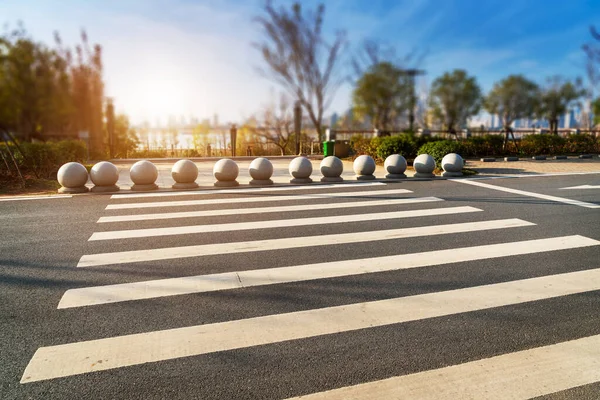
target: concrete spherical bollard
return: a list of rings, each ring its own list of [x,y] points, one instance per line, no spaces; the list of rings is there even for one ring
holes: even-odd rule
[[[405,172],[407,168],[407,163],[406,159],[402,156],[397,154],[392,154],[386,158],[384,164],[384,168],[388,173],[386,176],[387,179],[401,179],[406,178]]]
[[[213,175],[217,180],[214,184],[214,186],[221,187],[227,187],[238,186],[239,184],[236,179],[237,179],[239,172],[239,168],[236,162],[230,159],[221,159],[214,164],[213,171]]]
[[[308,158],[300,156],[295,158],[290,162],[289,167],[289,174],[293,177],[290,181],[290,183],[311,183],[313,182],[310,176],[312,174],[313,168],[311,161]]]
[[[273,165],[268,159],[263,157],[259,157],[252,161],[249,167],[249,171],[250,175],[253,179],[249,182],[251,186],[252,185],[272,185],[274,182],[270,179],[273,173]]]
[[[462,176],[462,169],[464,165],[464,161],[462,157],[455,153],[451,153],[444,156],[442,160],[442,168],[444,171],[441,176],[448,177],[455,177]]]
[[[106,161],[101,161],[93,166],[90,171],[90,178],[95,186],[90,190],[93,192],[112,192],[119,191],[119,188],[116,184],[119,178],[119,169],[113,164]]]
[[[361,155],[355,159],[353,165],[353,169],[357,177],[357,180],[374,180],[376,177],[372,174],[375,172],[376,166],[375,162],[371,156],[365,155]]]
[[[134,184],[131,188],[131,190],[136,191],[142,191],[157,190],[158,188],[155,182],[158,177],[158,171],[156,167],[152,162],[146,160],[142,160],[133,164],[130,169],[130,178]]]
[[[320,170],[322,175],[321,182],[342,182],[344,178],[340,178],[343,171],[343,165],[342,161],[338,158],[334,156],[328,156],[323,159],[320,164]]]
[[[175,182],[172,186],[173,189],[190,189],[197,188],[198,184],[194,181],[198,178],[198,168],[195,163],[190,160],[183,159],[176,162],[173,166],[171,172],[172,177]]]
[[[61,166],[57,174],[57,179],[62,187],[57,191],[60,193],[84,193],[88,191],[88,189],[85,185],[88,180],[88,173],[86,169],[82,164],[74,162],[70,162]]]
[[[421,154],[415,158],[414,163],[413,161],[413,166],[416,172],[414,177],[419,178],[433,178],[436,176],[432,173],[435,169],[435,161],[431,155],[425,154]]]

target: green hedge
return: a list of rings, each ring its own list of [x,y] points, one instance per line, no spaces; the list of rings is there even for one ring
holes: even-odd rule
[[[365,154],[369,155],[379,160],[383,160],[392,154],[400,154],[407,158],[413,158],[417,156],[417,151],[423,144],[443,140],[437,137],[424,136],[418,137],[410,133],[403,133],[398,135],[385,137],[365,138],[359,135],[354,135],[350,140],[350,145],[355,156]]]
[[[24,142],[19,143],[19,147],[23,154],[12,143],[9,150],[13,153],[18,164],[23,173],[30,173],[42,178],[55,178],[57,172],[61,165],[71,161],[83,163],[87,157],[87,151],[84,141],[67,140],[63,141],[37,142],[34,143]],[[8,153],[5,144],[0,144],[0,149],[7,157]]]
[[[463,142],[456,141],[452,140],[442,140],[444,141],[439,141],[427,143],[420,147],[418,151],[418,155],[423,154],[428,154],[433,157],[438,167],[441,168],[441,164],[442,158],[446,155],[451,153],[455,153],[463,155],[464,146]]]
[[[596,153],[600,152],[600,137],[595,138],[590,135],[584,134],[573,134],[568,136],[564,145],[564,153],[573,153],[577,154],[588,153]]]
[[[411,134],[406,133],[395,136],[369,139],[356,135],[352,137],[350,142],[354,155],[367,154],[380,161],[392,154],[400,154],[409,159],[425,153],[432,155],[438,164],[444,155],[450,153],[459,153],[463,158],[472,157],[515,155],[529,156],[537,155],[578,154],[600,152],[600,139],[586,134],[572,134],[565,138],[555,135],[544,134],[540,135],[526,135],[518,142],[519,152],[512,141],[507,142],[507,148],[503,149],[504,136],[500,134],[479,136],[458,141],[441,139],[436,137],[417,137]]]

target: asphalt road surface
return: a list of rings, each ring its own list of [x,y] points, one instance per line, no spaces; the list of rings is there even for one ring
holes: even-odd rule
[[[600,399],[600,173],[562,176],[434,181],[377,182],[225,191],[81,196],[0,202],[0,399],[283,399],[287,398],[472,399]]]

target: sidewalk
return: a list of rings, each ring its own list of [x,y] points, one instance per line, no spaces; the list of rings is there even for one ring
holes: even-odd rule
[[[522,159],[523,160],[512,162],[506,162],[501,158],[497,158],[495,162],[483,162],[479,160],[468,160],[465,167],[471,169],[478,171],[480,176],[495,175],[539,174],[556,173],[596,172],[600,173],[600,158],[595,154],[592,159],[580,159],[575,157],[564,160],[550,160],[538,161]]]
[[[275,184],[289,184],[291,177],[288,170],[289,163],[291,159],[279,159],[275,160],[271,159],[274,169],[272,179]],[[219,159],[209,162],[204,161],[196,163],[199,169],[199,173],[196,181],[201,187],[212,186],[216,180],[211,172],[215,162]],[[156,184],[161,188],[170,188],[175,183],[171,176],[171,169],[174,162],[155,163],[159,174]],[[128,190],[132,185],[129,175],[129,168],[134,163],[122,160],[114,163],[120,171],[120,177],[117,185],[123,190]],[[242,185],[249,185],[249,181],[252,179],[248,171],[251,160],[238,160],[239,174],[237,181]],[[341,177],[348,181],[356,181],[352,162],[344,161],[344,170]],[[319,182],[322,176],[319,167],[321,161],[311,159],[313,166],[313,172],[311,176],[314,182]],[[378,178],[382,178],[386,175],[383,166],[378,165],[374,175]],[[406,176],[412,176],[415,172],[407,169]]]
[[[506,162],[501,159],[495,162],[489,162],[485,163],[478,160],[467,160],[466,168],[478,171],[480,176],[527,175],[553,173],[600,172],[600,159],[595,155],[593,159],[584,159],[572,158],[565,160],[549,160],[543,161],[523,160],[515,162]],[[284,157],[276,159],[271,158],[274,168],[272,179],[275,184],[289,184],[291,177],[288,171],[289,162],[294,157]],[[202,187],[213,187],[215,180],[212,174],[212,169],[218,158],[204,159],[196,162],[200,171],[196,182]],[[163,160],[155,163],[159,173],[156,183],[162,189],[170,189],[174,182],[171,176],[171,168],[176,160]],[[119,168],[120,174],[118,184],[122,190],[128,190],[132,185],[129,176],[129,168],[136,160],[115,160],[115,165]],[[248,185],[251,179],[248,170],[252,158],[236,160],[240,171],[237,179],[240,185]],[[345,181],[356,181],[352,162],[343,160],[344,168],[342,175]],[[319,168],[320,160],[311,159],[313,166],[313,173],[311,177],[314,182],[320,182],[321,176]],[[383,179],[386,173],[382,165],[378,165],[375,172],[377,178]],[[413,177],[414,171],[409,168],[406,172],[407,177]]]

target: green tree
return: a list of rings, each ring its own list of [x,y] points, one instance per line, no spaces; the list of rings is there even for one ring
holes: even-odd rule
[[[527,79],[521,75],[512,75],[499,82],[495,83],[493,88],[488,94],[484,100],[484,106],[486,110],[492,114],[496,114],[501,118],[504,132],[505,132],[504,144],[506,145],[509,137],[512,133],[511,125],[518,119],[532,117],[538,108],[539,88],[537,84]]]
[[[594,117],[593,122],[594,126],[596,126],[600,124],[600,97],[594,100],[591,104],[591,109]]]
[[[444,125],[445,129],[452,133],[455,132],[455,128],[466,124],[468,118],[477,114],[481,108],[482,102],[482,97],[481,90],[474,77],[468,76],[466,71],[458,69],[450,73],[447,72],[433,82],[430,95],[430,104],[435,118]]]
[[[574,82],[570,82],[559,76],[553,76],[547,80],[546,86],[541,91],[539,106],[537,112],[539,117],[547,119],[550,125],[550,130],[556,134],[557,133],[559,117],[567,112],[586,92],[581,86],[581,81],[579,78]]]
[[[354,111],[359,118],[369,117],[373,128],[383,130],[391,130],[397,127],[397,120],[403,113],[407,111],[410,103],[411,87],[407,77],[401,69],[388,62],[381,62],[374,65],[358,79],[356,86],[353,92],[352,98]]]
[[[22,139],[27,140],[35,138],[43,140],[54,137],[75,137],[79,131],[89,131],[92,156],[102,154],[104,149],[103,108],[102,53],[100,45],[90,45],[84,31],[81,36],[81,44],[75,47],[75,57],[71,49],[63,47],[59,35],[55,34],[55,47],[51,48],[30,38],[22,26],[0,35],[0,129],[13,132]]]
[[[276,9],[270,0],[267,0],[264,9],[264,14],[258,17],[257,22],[261,25],[264,41],[256,45],[267,67],[267,71],[261,70],[264,75],[272,79],[291,95],[293,99],[300,101],[317,132],[321,142],[324,131],[323,121],[324,113],[343,80],[336,75],[339,60],[346,40],[342,32],[337,33],[332,44],[328,44],[323,34],[323,26],[325,7],[321,3],[315,11],[303,12],[299,2],[295,2],[289,11],[283,7]]]
[[[140,143],[140,140],[135,129],[130,124],[128,117],[124,114],[119,114],[115,116],[114,128],[115,142],[115,157],[120,158],[126,158],[131,153],[137,150]]]

